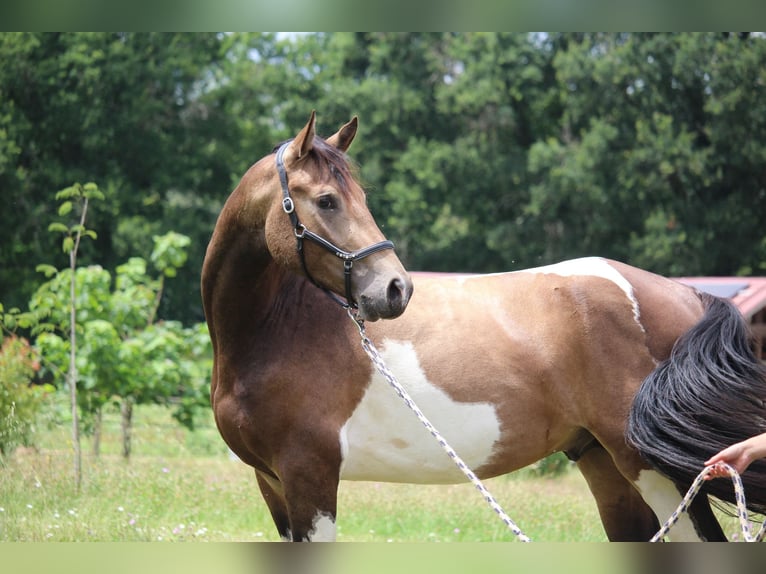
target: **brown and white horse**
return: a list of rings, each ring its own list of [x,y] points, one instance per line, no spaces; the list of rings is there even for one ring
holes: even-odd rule
[[[361,348],[357,328],[325,290],[357,307],[360,317],[369,321],[367,332],[402,385],[445,438],[481,478],[503,475],[560,450],[577,462],[595,498],[606,533],[611,540],[648,540],[681,501],[680,486],[651,468],[626,441],[626,427],[634,397],[645,377],[670,355],[676,341],[705,315],[705,304],[697,292],[674,281],[613,261],[591,257],[529,270],[482,276],[409,276],[367,210],[364,192],[353,178],[345,154],[357,130],[356,117],[326,141],[316,136],[314,114],[297,136],[252,166],[225,203],[208,247],[202,273],[203,304],[214,349],[211,400],[219,431],[230,448],[253,469],[278,531],[285,540],[334,540],[337,494],[340,479],[449,484],[465,478],[375,370]],[[706,498],[700,496],[672,532],[680,540],[725,540]]]

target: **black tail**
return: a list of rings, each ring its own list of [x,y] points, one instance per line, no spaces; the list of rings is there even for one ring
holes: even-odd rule
[[[627,442],[637,449],[648,463],[683,488],[687,488],[703,468],[704,461],[727,446],[766,431],[766,368],[752,352],[750,331],[738,309],[729,301],[701,293],[705,309],[703,319],[676,342],[670,357],[644,380],[631,408],[627,429]],[[749,510],[762,514],[766,512],[766,460],[754,461],[742,476]],[[706,482],[703,491],[727,502],[735,503],[731,480],[716,479]]]

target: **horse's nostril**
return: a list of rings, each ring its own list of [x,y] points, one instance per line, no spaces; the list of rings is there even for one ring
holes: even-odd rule
[[[389,284],[387,292],[387,297],[389,305],[394,306],[400,304],[403,298],[405,286],[403,281],[398,278],[392,280]]]
[[[403,278],[399,277],[390,281],[387,291],[387,300],[389,309],[398,315],[402,313],[408,304],[412,291],[412,284],[408,278]]]

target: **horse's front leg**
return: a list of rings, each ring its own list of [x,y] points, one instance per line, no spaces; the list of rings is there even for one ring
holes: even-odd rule
[[[335,541],[336,536],[337,495],[341,461],[339,448],[303,445],[298,448],[288,449],[289,455],[278,463],[278,480],[258,475],[259,485],[270,510],[276,526],[283,539],[287,541]]]
[[[283,541],[318,541],[335,541],[336,535],[337,495],[338,481],[316,481],[307,476],[287,475],[284,482],[256,472],[257,481],[262,495],[268,507],[277,530]]]
[[[264,500],[271,514],[274,523],[281,538],[285,541],[290,541],[291,537],[290,524],[288,515],[287,506],[282,486],[279,480],[260,471],[256,470],[255,472],[258,485]]]

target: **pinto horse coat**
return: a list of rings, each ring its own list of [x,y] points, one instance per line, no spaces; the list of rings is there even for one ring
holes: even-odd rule
[[[356,132],[356,118],[325,141],[315,135],[314,115],[283,151],[287,182],[282,186],[272,153],[251,166],[224,205],[207,250],[202,273],[203,304],[215,352],[210,399],[220,433],[231,449],[255,471],[257,482],[279,533],[286,540],[334,540],[340,479],[428,483],[454,483],[465,478],[375,370],[360,346],[358,329],[325,290],[347,299],[368,322],[367,332],[393,372],[425,414],[481,479],[508,473],[561,450],[577,463],[596,501],[606,533],[611,540],[648,540],[680,502],[679,486],[655,470],[626,442],[625,431],[634,397],[644,378],[669,357],[676,341],[702,318],[706,308],[698,292],[676,282],[611,260],[586,258],[518,272],[471,276],[408,275],[393,250],[385,249],[354,263],[349,284],[337,254],[308,241],[296,252],[296,231],[286,213],[282,197],[288,192],[302,226],[349,253],[384,240],[369,211],[344,155]],[[725,540],[706,498],[699,496],[673,532],[680,539]]]

